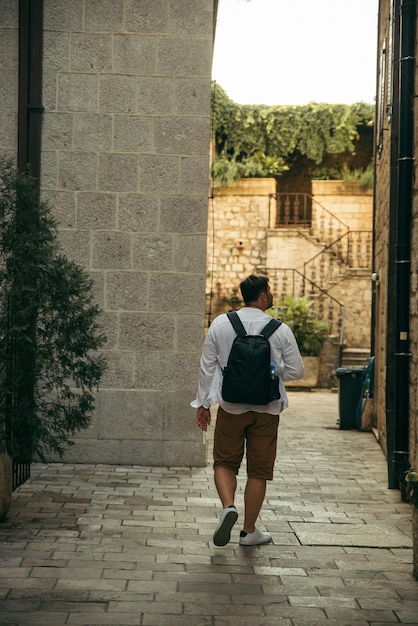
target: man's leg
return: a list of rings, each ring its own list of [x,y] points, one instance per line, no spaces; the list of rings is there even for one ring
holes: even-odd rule
[[[219,406],[215,428],[213,453],[214,463],[214,481],[220,499],[224,508],[233,505],[237,486],[237,472],[239,468],[244,454],[245,432],[246,421],[240,416],[229,414]]]
[[[234,504],[235,493],[237,485],[237,480],[235,472],[224,466],[219,465],[215,466],[214,475],[215,485],[220,499],[224,508],[228,507]]]
[[[264,501],[266,490],[266,480],[253,478],[249,478],[248,477],[244,495],[245,511],[243,530],[248,533],[254,533],[257,519]]]
[[[223,506],[223,510],[216,530],[213,537],[214,544],[218,546],[224,546],[229,542],[230,538],[231,530],[238,518],[238,514],[234,504],[234,500],[237,482],[235,472],[224,466],[217,465],[215,468],[215,484]]]
[[[253,422],[247,431],[247,481],[244,495],[245,509],[245,516],[243,528],[240,534],[239,545],[261,545],[269,542],[273,539],[269,533],[260,531],[256,526],[257,519],[264,501],[266,490],[266,481],[273,479],[273,471],[276,453],[278,420],[276,415],[261,414],[254,414]]]
[[[220,546],[226,545],[229,541],[232,527],[236,523],[238,516],[234,503],[237,481],[236,473],[241,463],[244,451],[244,432],[245,424],[241,417],[228,414],[219,406],[215,429],[213,454],[214,460],[214,479],[216,488],[223,507],[218,526],[214,534],[213,540],[215,545]]]

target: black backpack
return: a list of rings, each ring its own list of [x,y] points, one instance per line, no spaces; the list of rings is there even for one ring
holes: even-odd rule
[[[228,359],[227,364],[223,371],[222,396],[225,401],[232,403],[237,403],[257,405],[265,405],[272,401],[280,398],[278,379],[277,375],[273,377],[270,370],[271,359],[270,354],[270,345],[268,337],[281,325],[281,321],[272,318],[258,335],[247,335],[237,312],[231,311],[227,315],[237,334],[234,340]]]

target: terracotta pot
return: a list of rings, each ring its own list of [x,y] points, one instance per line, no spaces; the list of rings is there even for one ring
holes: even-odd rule
[[[2,521],[6,516],[10,508],[12,496],[12,462],[10,456],[5,452],[0,454],[0,521]]]

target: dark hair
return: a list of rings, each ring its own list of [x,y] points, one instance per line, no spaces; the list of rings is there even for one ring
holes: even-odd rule
[[[269,284],[269,280],[266,276],[250,275],[244,280],[240,283],[240,288],[243,299],[245,304],[248,304],[257,301],[261,293],[267,291]]]

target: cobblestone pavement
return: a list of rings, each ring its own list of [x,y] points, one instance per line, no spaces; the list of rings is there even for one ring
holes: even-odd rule
[[[0,625],[5,625],[184,626],[389,626],[401,624],[418,625],[418,584],[412,575],[411,507],[401,501],[398,491],[386,488],[386,461],[372,433],[338,429],[338,395],[329,391],[293,392],[289,394],[291,406],[282,416],[275,480],[269,484],[259,526],[273,534],[273,543],[265,546],[239,547],[240,518],[228,545],[217,549],[211,541],[220,510],[212,479],[210,434],[207,468],[185,468],[124,467],[108,465],[34,464],[31,478],[14,493],[14,501],[6,522],[0,524],[1,557],[0,578]],[[239,477],[238,509],[242,515],[244,472]]]

